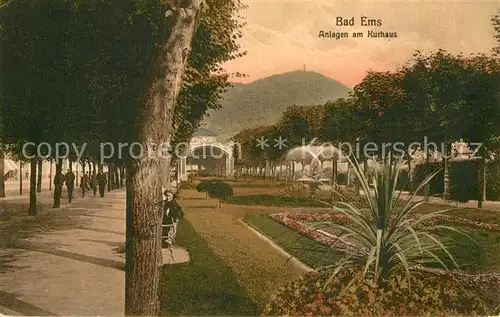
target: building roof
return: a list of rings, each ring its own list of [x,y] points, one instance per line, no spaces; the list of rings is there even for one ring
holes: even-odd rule
[[[204,136],[213,136],[213,137],[217,136],[217,134],[207,129],[203,128],[199,128],[193,135],[193,137]]]

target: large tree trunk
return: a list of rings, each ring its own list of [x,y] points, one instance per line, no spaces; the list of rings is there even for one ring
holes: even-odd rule
[[[38,166],[38,176],[36,186],[36,192],[39,193],[41,192],[43,178],[42,177],[43,159],[39,158],[37,162]],[[35,170],[35,175],[36,173],[36,168]],[[33,170],[32,171],[33,173]]]
[[[54,180],[54,191],[53,202],[54,200],[53,208],[58,208],[60,207],[60,203],[62,191],[62,187],[61,178],[63,177],[62,172],[62,166],[63,162],[62,159],[58,159],[57,161],[56,159],[56,170]]]
[[[160,278],[160,268],[162,263],[161,246],[161,228],[162,208],[153,208],[163,198],[162,188],[168,185],[168,176],[169,158],[165,155],[161,157],[141,154],[138,158],[129,158],[127,165],[127,174],[126,259],[125,290],[125,314],[129,316],[155,316],[159,314],[159,299],[158,294]],[[175,103],[181,86],[184,70],[191,48],[191,44],[201,9],[201,0],[180,1],[182,8],[166,12],[169,20],[162,28],[168,25],[172,28],[165,32],[165,38],[159,47],[155,59],[150,86],[145,104],[138,111],[136,128],[133,132],[133,140],[141,143],[144,149],[150,149],[153,143],[160,145],[166,144],[170,137]]]
[[[0,198],[6,197],[5,196],[5,171],[4,164],[5,154],[3,148],[3,144],[0,144]]]
[[[37,188],[37,165],[39,161],[39,159],[33,158],[30,161],[30,196],[29,211],[29,215],[32,216],[36,216],[37,212],[37,198],[36,194]]]

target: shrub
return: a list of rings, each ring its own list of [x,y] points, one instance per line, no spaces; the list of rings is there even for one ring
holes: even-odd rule
[[[305,198],[310,197],[310,189],[306,186],[302,184],[295,182],[297,183],[292,183],[284,186],[283,190],[282,191],[285,196],[289,196],[296,197]]]
[[[347,173],[338,173],[337,176],[337,184],[340,185],[347,185]]]
[[[409,172],[405,170],[401,170],[399,173],[398,181],[397,185],[397,189],[400,190],[405,191],[409,191],[410,189],[410,183]]]
[[[439,171],[435,177],[429,181],[429,195],[440,195],[443,193],[444,185],[443,180],[444,176],[444,172],[441,168],[443,167],[441,162],[431,162],[433,163],[418,164],[413,171],[413,188],[417,188],[419,184],[423,182],[428,175],[436,171]],[[423,188],[416,194],[422,195],[425,193]]]
[[[203,180],[205,181],[201,181],[196,187],[196,189],[198,192],[202,192],[206,193],[206,197],[208,197],[208,193],[210,186],[216,181],[210,180]]]
[[[475,161],[464,161],[462,162],[458,162],[451,164],[449,169],[450,171],[450,199],[454,201],[461,202],[463,203],[468,201],[477,199],[478,193],[477,170],[477,165]]]
[[[427,272],[413,272],[415,278],[410,291],[405,280],[401,275],[392,275],[385,288],[379,287],[371,280],[356,277],[353,270],[344,270],[335,275],[334,279],[329,281],[332,272],[328,270],[323,270],[318,272],[309,273],[282,286],[265,307],[264,315],[309,316],[421,316],[427,315],[446,316],[461,314],[466,315],[488,315],[488,307],[475,292],[475,285],[466,283],[456,276],[434,274]],[[348,287],[350,281],[355,281]]]
[[[228,198],[233,196],[234,192],[233,193],[233,188],[227,183],[218,181],[214,181],[209,185],[208,190],[208,194],[211,198],[215,198],[219,199],[219,207],[221,207],[221,205],[222,201]]]
[[[193,187],[193,184],[189,181],[181,181],[179,187],[181,189],[189,189]]]
[[[450,191],[451,199],[456,201],[463,202],[470,200],[477,200],[478,196],[478,173],[476,161],[469,160],[465,161],[449,162]],[[500,161],[488,161],[486,168],[486,199],[493,201],[500,201]],[[421,182],[425,177],[429,173],[443,167],[442,162],[432,162],[434,163],[416,165],[413,178],[414,185]],[[444,190],[444,171],[442,170],[430,183],[430,195],[442,195]],[[422,192],[418,194],[423,194],[423,190]]]
[[[486,196],[487,200],[498,201],[500,200],[500,161],[491,161],[487,163],[486,178]]]

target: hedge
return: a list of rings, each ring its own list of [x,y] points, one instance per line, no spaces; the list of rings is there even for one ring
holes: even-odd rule
[[[469,160],[467,161],[450,162],[449,167],[450,189],[450,198],[455,201],[464,202],[471,200],[477,200],[478,196],[478,160]],[[500,161],[491,161],[486,163],[486,199],[492,201],[500,201]],[[425,178],[429,174],[443,167],[443,162],[428,163],[416,165],[413,171],[413,188],[416,188]],[[430,195],[442,195],[444,190],[444,170],[441,170],[430,182]]]

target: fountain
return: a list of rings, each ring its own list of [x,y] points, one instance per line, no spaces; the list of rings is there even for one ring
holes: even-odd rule
[[[331,145],[308,145],[294,148],[289,151],[286,157],[286,161],[299,162],[302,166],[302,177],[296,180],[302,184],[316,187],[322,185],[331,184],[331,179],[323,177],[323,162],[331,160],[338,160],[343,157],[339,149]],[[305,170],[307,164],[310,168],[309,175],[306,175]]]

